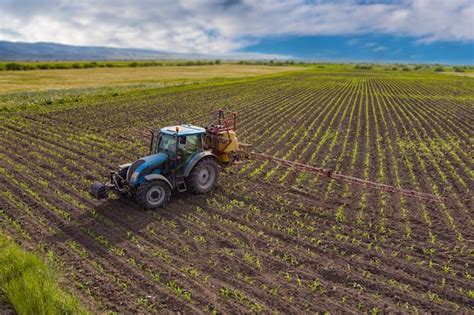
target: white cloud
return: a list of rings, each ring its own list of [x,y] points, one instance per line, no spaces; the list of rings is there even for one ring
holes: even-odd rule
[[[363,3],[353,0],[332,1],[276,0],[263,0],[259,1],[245,0],[165,0],[161,1],[143,0],[130,1],[124,0],[85,0],[81,1],[53,0],[1,0],[0,5],[0,39],[19,41],[44,41],[80,45],[103,45],[107,46],[149,48],[167,51],[213,53],[227,53],[249,45],[262,37],[294,35],[339,35],[377,33],[416,37],[421,44],[442,40],[453,41],[474,41],[473,25],[474,2],[467,0],[454,0],[374,1]],[[373,49],[384,50],[374,45]]]
[[[244,60],[242,59],[249,60],[283,60],[294,59],[294,57],[290,55],[272,54],[257,53],[251,52],[238,52],[240,53],[235,53],[219,54],[213,55],[213,56],[227,60]]]
[[[377,46],[373,48],[372,51],[375,52],[380,52],[385,51],[388,49],[384,46]]]

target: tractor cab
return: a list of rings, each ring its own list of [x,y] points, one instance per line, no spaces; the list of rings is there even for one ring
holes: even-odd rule
[[[150,145],[150,150],[149,154],[152,155],[162,153],[166,154],[169,160],[168,167],[171,169],[177,168],[178,169],[182,169],[186,162],[190,160],[195,154],[204,150],[204,137],[206,132],[204,128],[191,125],[179,125],[175,126],[172,126],[161,128],[158,134],[152,131],[152,137]]]
[[[140,159],[129,165],[126,176],[127,184],[132,187],[136,188],[145,182],[154,179],[159,179],[169,183],[170,188],[176,188],[180,191],[185,191],[187,189],[184,177],[188,176],[192,168],[205,156],[215,157],[210,150],[206,151],[203,146],[206,129],[191,125],[177,125],[161,128],[157,134],[153,130],[148,155]]]

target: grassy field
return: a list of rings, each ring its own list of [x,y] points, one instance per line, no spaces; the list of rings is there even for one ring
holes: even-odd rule
[[[4,149],[0,154],[0,228],[30,246],[47,247],[62,265],[70,283],[97,310],[124,313],[161,313],[166,312],[197,313],[312,313],[328,311],[335,313],[474,313],[473,257],[474,221],[472,211],[472,157],[469,151],[473,144],[474,78],[439,74],[430,69],[415,71],[392,70],[382,65],[371,69],[354,69],[353,65],[325,65],[299,71],[165,88],[141,85],[124,88],[82,89],[5,94],[0,100],[9,106],[0,116],[0,143]],[[131,200],[96,201],[86,191],[94,180],[105,180],[110,169],[147,153],[149,128],[174,124],[180,121],[203,125],[207,120],[198,117],[218,108],[239,111],[238,140],[254,145],[255,150],[282,158],[327,168],[349,175],[433,194],[447,199],[446,203],[425,203],[408,197],[363,189],[258,161],[248,161],[223,171],[216,190],[204,197],[174,192],[170,205],[157,211],[143,211]]]
[[[461,76],[474,77],[474,72],[470,71],[472,72],[442,72],[445,74]]]
[[[71,294],[64,291],[58,286],[58,275],[51,266],[46,264],[41,258],[34,254],[23,250],[9,237],[0,232],[0,312],[7,314],[13,310],[18,314],[87,314],[89,313],[80,307],[78,301]],[[54,257],[54,253],[51,252],[50,257]],[[6,301],[7,305],[3,305]]]
[[[302,68],[290,67],[281,67],[246,65],[227,64],[222,65],[188,66],[130,67],[73,69],[14,71],[0,71],[0,94],[15,92],[34,91],[39,90],[100,87],[121,85],[142,84],[167,85],[193,83],[213,79],[224,79],[239,78],[293,71]]]

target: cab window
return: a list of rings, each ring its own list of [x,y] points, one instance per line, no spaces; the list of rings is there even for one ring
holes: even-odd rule
[[[181,155],[183,159],[183,161],[185,161],[191,157],[194,153],[200,150],[202,146],[201,139],[199,135],[190,135],[192,136],[182,137],[178,137],[178,151],[179,155]]]
[[[161,133],[158,146],[158,152],[162,152],[173,153],[175,152],[176,141],[176,137],[172,135],[165,134]]]

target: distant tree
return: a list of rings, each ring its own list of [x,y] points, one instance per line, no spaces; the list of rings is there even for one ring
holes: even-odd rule
[[[50,64],[46,63],[42,64],[39,64],[35,67],[42,70],[46,70],[51,69]]]
[[[454,70],[456,72],[465,72],[464,69],[463,69],[459,67],[455,67]]]
[[[410,71],[410,68],[406,67],[405,67],[401,70],[406,71]]]
[[[218,65],[221,64],[221,60],[217,59],[218,60],[215,60],[214,64]]]
[[[5,69],[11,71],[18,70],[22,70],[24,69],[22,65],[17,63],[11,62],[13,63],[9,63],[5,64]]]
[[[435,72],[444,72],[444,68],[439,66],[435,69]]]
[[[98,66],[97,62],[91,62],[83,64],[83,68],[94,68]]]
[[[357,65],[353,68],[358,69],[364,70],[368,70],[372,69],[372,65]]]

